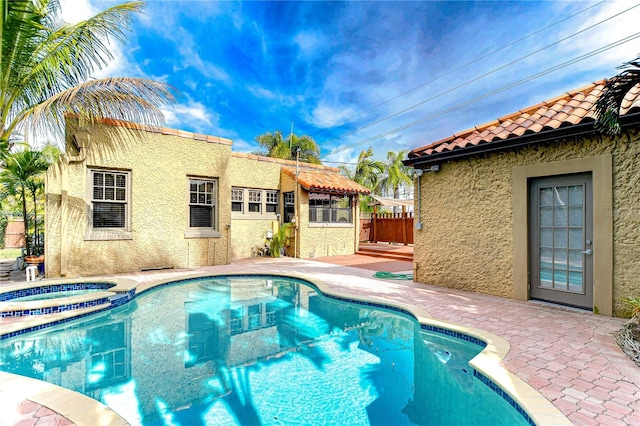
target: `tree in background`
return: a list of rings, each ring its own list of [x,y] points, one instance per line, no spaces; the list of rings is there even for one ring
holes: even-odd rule
[[[136,1],[114,6],[84,21],[69,25],[59,19],[60,6],[57,0],[33,0],[23,1],[1,0],[0,10],[2,45],[0,68],[0,164],[5,161],[15,143],[16,133],[30,128],[37,134],[57,133],[63,134],[66,114],[73,114],[83,122],[93,122],[104,117],[161,126],[165,118],[159,107],[173,103],[177,94],[175,89],[163,83],[137,78],[117,78],[91,79],[91,73],[107,64],[113,57],[106,43],[111,38],[123,42],[133,14],[141,10],[145,3]]]
[[[22,205],[22,215],[24,220],[25,236],[27,255],[33,254],[34,245],[37,235],[37,201],[38,191],[42,189],[44,185],[43,180],[43,175],[51,163],[49,161],[50,158],[41,151],[33,151],[29,149],[13,153],[6,157],[4,169],[0,173],[0,188],[4,197],[12,197]],[[29,232],[28,198],[30,195],[33,202],[34,218],[34,239],[31,239]]]
[[[401,186],[412,184],[412,179],[410,173],[410,168],[404,165],[402,161],[406,156],[408,150],[403,150],[396,152],[390,150],[387,154],[387,160],[385,164],[386,168],[386,172],[384,177],[381,182],[381,187],[393,193],[393,198],[398,199],[399,197],[399,190]]]
[[[0,250],[5,248],[5,239],[6,231],[8,223],[8,218],[4,213],[3,214],[1,208],[0,211]]]
[[[300,161],[315,164],[322,164],[320,157],[320,150],[316,142],[309,135],[297,136],[292,132],[288,138],[284,139],[280,130],[273,132],[266,132],[254,138],[263,151],[257,152],[260,155],[288,160],[296,160],[296,156]]]
[[[596,127],[604,133],[615,134],[620,133],[621,127],[619,122],[621,105],[625,96],[632,88],[640,83],[640,55],[639,57],[622,65],[619,69],[625,69],[621,73],[607,80],[605,86],[601,95],[595,103]]]
[[[381,161],[373,160],[373,148],[369,146],[368,150],[364,150],[359,154],[358,161],[353,171],[345,166],[340,166],[343,175],[371,190],[373,194],[379,194],[381,180],[383,176],[385,168],[385,164]],[[368,212],[372,212],[372,206],[370,206],[372,199],[369,195],[363,197],[360,206],[361,211]]]

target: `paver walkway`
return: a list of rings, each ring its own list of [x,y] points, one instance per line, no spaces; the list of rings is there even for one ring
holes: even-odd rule
[[[576,425],[625,425],[640,426],[640,371],[615,345],[612,334],[623,325],[625,320],[594,315],[590,313],[531,302],[523,302],[404,281],[387,281],[372,278],[373,270],[332,264],[326,262],[286,258],[280,259],[255,258],[243,260],[227,265],[181,271],[160,271],[121,275],[141,282],[140,288],[148,287],[155,280],[179,278],[187,272],[234,273],[294,273],[325,282],[329,287],[356,295],[373,296],[417,306],[425,310],[438,319],[486,330],[504,338],[511,344],[511,350],[503,361],[503,366],[536,389],[556,406]],[[58,424],[53,421],[39,424]],[[26,420],[26,412],[20,420]]]

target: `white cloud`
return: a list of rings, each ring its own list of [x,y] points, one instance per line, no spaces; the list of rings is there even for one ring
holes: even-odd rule
[[[212,113],[207,110],[206,106],[199,102],[189,100],[185,103],[177,104],[169,109],[163,109],[166,121],[169,126],[174,126],[182,124],[187,124],[196,131],[201,131],[205,128],[209,128],[213,126],[217,126],[219,118],[218,114]]]
[[[316,32],[310,31],[302,31],[295,36],[293,40],[298,46],[303,56],[313,56],[320,50],[324,47],[326,47],[326,39]]]
[[[122,45],[116,40],[106,40],[107,47],[114,58],[104,67],[95,69],[91,77],[100,79],[100,78],[120,76],[135,77],[141,77],[145,75],[137,63],[129,60],[125,51],[131,53],[132,49],[127,45]],[[72,23],[77,23],[90,18],[110,6],[103,2],[98,3],[101,8],[97,8],[88,0],[60,0],[61,12],[61,17],[65,22]]]
[[[95,15],[99,11],[94,8],[88,0],[59,0],[61,11],[61,18],[68,23],[76,23],[87,19]]]
[[[354,111],[350,108],[344,106],[338,102],[330,104],[328,101],[323,99],[312,109],[310,114],[305,114],[305,120],[310,123],[318,127],[327,128],[342,125],[346,120],[346,119],[353,115]]]
[[[259,148],[255,142],[249,142],[244,139],[239,138],[237,139],[233,139],[233,151],[235,152],[239,152],[250,153],[255,151]]]
[[[596,8],[592,12],[574,32],[587,29],[573,42],[568,44],[566,49],[579,54],[583,54],[624,39],[638,32],[638,22],[640,22],[640,4],[635,4],[626,1],[607,1],[606,7]],[[601,67],[606,69],[612,66],[616,66],[635,58],[640,54],[640,43],[638,38],[607,50],[589,59],[589,68]],[[611,67],[611,75],[616,73]],[[595,25],[600,22],[607,20],[601,24]],[[594,28],[586,29],[592,26]]]
[[[185,2],[181,3],[179,11],[176,11],[174,2],[155,2],[152,8],[148,8],[141,18],[140,23],[157,34],[155,35],[174,44],[175,52],[179,54],[174,60],[174,71],[180,71],[190,67],[194,68],[206,78],[229,84],[231,80],[229,75],[224,69],[209,61],[203,60],[200,51],[207,46],[196,41],[191,32],[194,28],[186,28],[181,25],[181,15],[187,15],[191,18],[202,20],[201,26],[212,24],[206,20],[212,20],[221,13],[219,6],[216,2]],[[239,21],[235,21],[239,26]],[[212,37],[216,36],[212,32]]]

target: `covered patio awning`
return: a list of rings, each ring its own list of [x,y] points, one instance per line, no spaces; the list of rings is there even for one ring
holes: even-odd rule
[[[369,195],[377,201],[370,205],[393,206],[400,206],[409,207],[414,205],[414,199],[399,199],[383,197],[374,195]]]
[[[363,186],[340,174],[339,169],[326,167],[299,167],[298,170],[299,171],[297,179],[300,185],[307,191],[326,192],[350,194],[369,194],[370,190]],[[296,177],[296,167],[284,166],[281,168],[285,173],[295,179]]]

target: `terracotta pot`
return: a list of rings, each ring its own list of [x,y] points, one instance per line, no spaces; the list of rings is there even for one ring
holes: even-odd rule
[[[25,262],[29,264],[39,264],[44,262],[44,255],[40,255],[42,256],[25,256]]]

